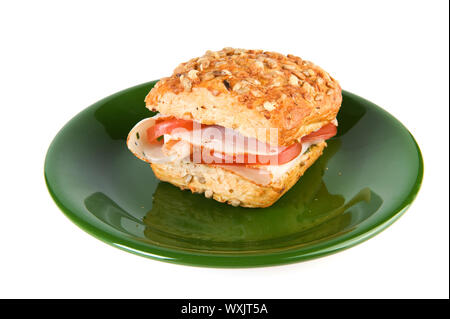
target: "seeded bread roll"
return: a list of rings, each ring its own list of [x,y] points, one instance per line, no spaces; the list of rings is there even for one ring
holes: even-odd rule
[[[322,142],[318,144],[311,146],[308,152],[303,154],[299,161],[294,165],[286,173],[267,185],[259,185],[242,177],[224,169],[210,165],[198,164],[186,162],[157,164],[152,162],[151,166],[157,178],[175,185],[182,189],[189,189],[194,193],[204,193],[207,198],[212,198],[220,202],[226,202],[234,206],[252,207],[251,208],[271,206],[276,201],[295,184],[304,173],[322,154],[323,150],[326,146],[326,142]]]
[[[234,129],[246,136],[254,137],[274,145],[289,145],[300,140],[304,136],[316,130],[335,119],[342,101],[341,89],[338,82],[322,69],[312,63],[295,56],[257,50],[249,50],[227,48],[216,52],[207,51],[204,56],[192,59],[179,65],[170,77],[161,79],[149,93],[145,99],[146,105],[149,109],[184,119],[191,119],[206,124],[214,124]],[[263,137],[258,129],[268,129],[277,128],[278,135],[266,132]]]

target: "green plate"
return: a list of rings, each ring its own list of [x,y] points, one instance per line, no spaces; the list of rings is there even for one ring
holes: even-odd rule
[[[373,236],[388,226],[402,215],[416,196],[423,177],[423,163],[420,151],[413,137],[401,123],[381,108],[351,93],[343,92],[343,104],[338,116],[339,126],[338,135],[329,141],[323,156],[309,169],[296,185],[271,207],[262,209],[236,208],[177,188],[156,179],[149,165],[133,156],[126,146],[126,135],[138,121],[153,114],[144,107],[143,98],[157,81],[136,86],[114,94],[85,109],[64,126],[51,143],[45,162],[45,178],[51,196],[64,213],[81,228],[107,243],[124,250],[155,259],[182,264],[221,267],[240,267],[263,266],[296,262],[330,254],[352,246]]]

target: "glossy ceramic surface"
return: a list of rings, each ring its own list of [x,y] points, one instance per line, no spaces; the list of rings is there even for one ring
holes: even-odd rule
[[[114,246],[143,256],[175,263],[220,267],[239,267],[262,266],[295,262],[329,254],[354,245],[376,234],[396,220],[409,206],[419,190],[423,173],[423,163],[419,148],[408,130],[387,112],[362,98],[347,92],[343,92],[343,104],[338,117],[339,125],[338,135],[329,141],[323,156],[311,167],[294,187],[271,207],[262,209],[235,208],[177,188],[157,180],[148,164],[134,157],[127,149],[125,139],[130,129],[140,120],[153,114],[144,107],[143,99],[155,82],[150,82],[121,91],[94,104],[77,115],[57,134],[48,151],[45,163],[45,176],[48,188],[55,202],[70,219],[87,232]]]

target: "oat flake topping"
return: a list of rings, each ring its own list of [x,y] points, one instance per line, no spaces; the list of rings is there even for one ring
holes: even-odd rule
[[[286,56],[278,53],[259,50],[252,50],[225,48],[219,51],[208,51],[202,56],[180,64],[174,71],[173,75],[158,82],[157,87],[163,84],[167,86],[176,94],[183,92],[189,92],[196,88],[207,88],[216,96],[223,93],[235,95],[241,103],[245,104],[249,108],[255,108],[265,112],[271,112],[276,109],[276,105],[287,97],[291,97],[292,103],[296,104],[296,99],[304,99],[313,105],[324,100],[324,98],[333,94],[339,85],[327,72],[310,62],[289,54]]]

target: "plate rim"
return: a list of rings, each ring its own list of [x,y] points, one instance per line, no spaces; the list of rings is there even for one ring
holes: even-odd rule
[[[416,198],[423,182],[424,166],[422,153],[415,138],[404,124],[383,108],[353,93],[343,90],[343,94],[347,95],[378,109],[389,116],[391,120],[398,122],[412,140],[418,155],[419,162],[417,176],[415,183],[408,194],[396,209],[391,210],[387,217],[376,222],[367,229],[363,229],[349,235],[348,234],[327,240],[318,247],[288,248],[282,251],[266,253],[262,252],[241,254],[233,253],[228,254],[220,253],[204,253],[155,245],[151,243],[141,243],[137,240],[123,236],[116,235],[117,230],[107,231],[89,223],[80,217],[83,213],[73,211],[66,207],[53,191],[47,176],[47,169],[52,148],[56,139],[70,123],[90,109],[130,90],[146,86],[154,85],[158,80],[154,80],[136,85],[114,93],[102,99],[83,109],[69,120],[58,132],[54,137],[47,150],[44,163],[44,178],[47,189],[53,200],[66,217],[83,230],[92,236],[112,246],[128,252],[155,260],[192,266],[220,268],[238,268],[261,267],[288,264],[326,256],[352,247],[373,237],[388,227],[403,215],[408,209]]]

